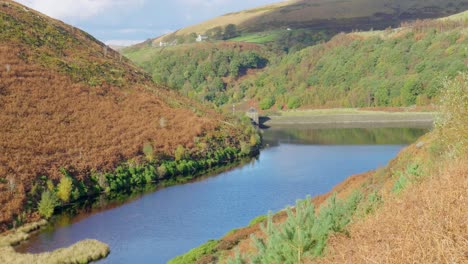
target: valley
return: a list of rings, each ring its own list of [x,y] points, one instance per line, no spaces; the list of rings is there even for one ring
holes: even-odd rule
[[[56,2],[57,8],[44,9],[44,3],[3,0],[0,5],[0,263],[131,263],[212,264],[401,263],[464,263],[468,244],[466,218],[467,191],[468,63],[468,7],[465,0],[415,0],[302,0],[286,1],[225,14],[128,47],[107,44],[75,26],[53,18],[57,16],[98,31],[98,23],[117,24],[129,19],[124,28],[107,28],[109,34],[122,34],[121,43],[137,43],[122,36],[130,33],[150,35],[157,31],[132,26],[136,21],[154,27],[145,8],[151,2],[98,2],[77,1],[71,5]],[[68,12],[58,15],[62,6],[88,12],[81,16]],[[194,4],[181,1],[160,6],[183,5],[194,8]],[[43,6],[45,15],[29,7]],[[192,17],[164,18],[192,21]]]

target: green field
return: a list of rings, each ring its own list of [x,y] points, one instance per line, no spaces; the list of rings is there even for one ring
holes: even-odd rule
[[[256,33],[244,34],[241,36],[229,40],[231,41],[240,42],[244,42],[262,44],[273,42],[279,38],[280,36],[281,31],[279,30],[275,30],[277,31],[272,31]]]

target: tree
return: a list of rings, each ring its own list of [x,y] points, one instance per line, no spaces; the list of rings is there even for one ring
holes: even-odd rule
[[[237,28],[236,25],[232,24],[228,24],[225,28],[224,33],[224,38],[225,40],[233,38],[237,36],[238,36]]]
[[[208,30],[206,33],[206,35],[210,37],[210,39],[218,40],[222,40],[223,38],[223,31],[222,27],[219,26]]]
[[[149,142],[148,142],[144,144],[143,149],[143,153],[144,153],[146,158],[148,161],[152,161],[154,157],[154,152],[152,144]]]
[[[73,185],[72,179],[69,177],[66,176],[62,177],[58,185],[57,186],[57,195],[59,199],[66,203],[69,202]]]
[[[185,149],[182,145],[178,145],[175,151],[175,160],[177,161],[181,160],[185,158]]]
[[[264,98],[260,101],[259,106],[262,110],[266,110],[271,108],[275,103],[275,98],[271,96],[269,97]]]
[[[300,99],[298,96],[291,96],[293,97],[289,97],[287,104],[288,108],[291,109],[295,109],[299,107],[300,107],[301,104]]]
[[[404,104],[409,105],[413,105],[416,103],[416,99],[418,95],[422,92],[422,86],[420,81],[416,78],[409,78],[405,83],[401,91],[402,101],[403,99]]]
[[[38,205],[38,210],[40,215],[45,218],[47,219],[51,217],[53,215],[55,207],[58,205],[58,201],[56,196],[55,195],[55,194],[50,191],[44,191],[41,196],[41,199]]]

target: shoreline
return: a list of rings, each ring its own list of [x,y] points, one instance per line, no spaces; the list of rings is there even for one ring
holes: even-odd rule
[[[55,219],[48,220],[42,219],[40,221],[28,223],[16,229],[11,229],[5,232],[0,233],[0,263],[3,257],[8,260],[13,259],[18,259],[26,261],[35,261],[39,263],[46,263],[49,261],[66,261],[79,260],[78,263],[87,263],[106,258],[110,254],[111,250],[108,245],[98,240],[92,239],[87,239],[81,240],[70,246],[40,253],[31,253],[17,249],[29,240],[31,236],[50,224],[54,225]],[[156,192],[171,186],[187,184],[205,179],[226,171],[232,170],[250,162],[258,153],[248,158],[243,158],[237,159],[229,163],[223,164],[207,169],[199,171],[190,176],[184,176],[180,175],[156,184],[145,185],[148,189],[144,187],[138,188],[133,188],[127,192],[123,190],[118,192],[113,192],[109,194],[103,193],[93,196],[84,197],[72,204],[65,206],[56,208],[56,213],[54,213],[54,218],[63,214],[67,214],[71,207],[78,210],[75,216],[79,216],[84,213],[84,217],[88,217],[94,214],[114,208],[116,206],[114,203],[118,202],[118,206],[131,202],[146,194]],[[99,196],[111,195],[105,206],[95,211],[87,212],[86,207],[91,205],[85,203],[91,199],[93,205]],[[124,198],[123,202],[119,200],[119,195],[128,196]],[[81,251],[76,254],[72,253],[77,250]],[[71,206],[74,205],[79,207]]]
[[[74,244],[67,247],[61,248],[48,252],[34,254],[28,253],[20,253],[16,251],[14,247],[24,241],[28,240],[31,234],[37,232],[48,223],[45,219],[41,221],[30,223],[9,232],[0,235],[0,262],[3,263],[90,263],[105,258],[110,253],[110,249],[108,245],[97,240],[89,239],[82,240]]]
[[[358,111],[337,111],[329,110],[325,111],[321,110],[314,110],[310,111],[281,112],[280,115],[273,115],[260,117],[260,126],[263,128],[290,126],[313,126],[319,128],[335,128],[339,127],[348,128],[389,127],[399,126],[412,127],[429,127],[433,125],[437,113],[433,112],[380,112]]]

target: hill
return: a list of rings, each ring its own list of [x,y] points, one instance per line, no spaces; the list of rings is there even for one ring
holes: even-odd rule
[[[234,84],[247,75],[257,72],[264,68],[274,54],[261,45],[245,43],[221,42],[215,43],[202,43],[181,45],[169,47],[162,49],[149,46],[143,47],[133,47],[122,50],[124,54],[135,62],[152,75],[154,81],[159,84],[165,85],[190,97],[198,100],[211,102],[219,106],[242,98],[243,94],[232,94]]]
[[[323,0],[292,0],[227,14],[198,24],[181,29],[171,34],[156,38],[153,42],[165,41],[179,37],[188,36],[193,33],[198,34],[208,34],[223,29],[230,24],[235,25],[240,33],[262,32],[281,29],[306,29],[316,31],[327,31],[336,32],[356,30],[384,29],[390,26],[394,27],[405,21],[419,19],[440,17],[464,11],[468,8],[466,1],[460,0],[434,0],[426,1],[410,0],[351,0],[345,1]]]
[[[46,16],[12,1],[0,1],[0,220],[0,231],[38,217],[37,210],[43,217],[50,217],[56,207],[103,192],[116,192],[148,184],[171,180],[176,183],[176,175],[191,175],[229,162],[246,155],[259,143],[258,137],[248,125],[235,118],[229,118],[179,95],[162,86],[156,86],[148,75],[119,54],[83,31]]]
[[[226,104],[236,104],[248,100],[264,109],[289,109],[313,107],[383,107],[394,106],[429,105],[436,101],[444,78],[453,78],[458,72],[467,70],[465,46],[468,45],[466,11],[447,19],[427,20],[419,20],[409,23],[403,23],[400,28],[338,34],[329,41],[291,53],[278,52],[258,44],[238,43],[237,46],[250,48],[225,50],[219,47],[228,46],[235,47],[237,43],[225,42],[181,45],[162,49],[157,47],[147,46],[143,47],[137,46],[124,50],[124,54],[148,71],[156,82],[184,92],[198,99],[212,101],[219,105]],[[233,59],[233,53],[244,56],[248,54],[254,55],[264,63],[249,66]],[[242,70],[233,74],[227,70],[232,64],[239,65]]]

